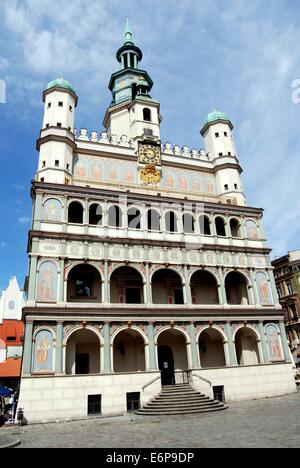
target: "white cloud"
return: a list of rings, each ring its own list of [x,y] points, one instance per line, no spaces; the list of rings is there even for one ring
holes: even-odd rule
[[[0,250],[4,250],[6,248],[7,244],[5,242],[1,241],[0,244]]]
[[[29,223],[30,222],[30,218],[28,217],[19,217],[17,220],[20,225],[25,225]]]

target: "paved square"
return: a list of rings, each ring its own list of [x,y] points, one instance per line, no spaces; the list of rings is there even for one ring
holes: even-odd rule
[[[0,435],[16,436],[22,440],[22,447],[31,448],[43,447],[56,448],[66,447],[139,448],[145,448],[240,447],[300,447],[300,391],[292,395],[270,399],[243,402],[231,404],[227,411],[202,415],[159,418],[131,416],[121,418],[97,419],[73,422],[27,426],[23,428],[0,428]]]

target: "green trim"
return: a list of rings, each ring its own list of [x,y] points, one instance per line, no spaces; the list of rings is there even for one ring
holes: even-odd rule
[[[103,327],[104,345],[104,373],[108,373],[112,372],[111,365],[111,361],[110,332],[110,325],[109,323],[105,323]]]
[[[232,330],[231,326],[229,322],[227,322],[224,330],[226,334],[228,342],[229,357],[231,365],[233,366],[237,366],[237,362],[235,348],[233,340]]]
[[[23,373],[28,374],[30,374],[31,370],[32,351],[33,343],[33,323],[26,323],[25,330],[24,350],[23,353]]]
[[[187,326],[191,344],[191,348],[192,366],[194,368],[199,368],[200,366],[199,360],[198,358],[197,345],[195,335],[195,327],[194,323],[192,323]]]
[[[63,323],[59,322],[57,323],[56,336],[56,359],[55,372],[59,374],[62,374],[63,370],[62,371],[63,357]]]
[[[154,333],[154,327],[152,323],[150,323],[147,327],[148,331],[149,349],[149,370],[155,370],[157,369],[156,360],[155,346]]]

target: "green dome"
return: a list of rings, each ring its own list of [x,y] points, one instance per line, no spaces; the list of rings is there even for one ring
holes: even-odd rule
[[[213,112],[209,113],[207,117],[203,123],[203,129],[207,124],[220,120],[225,120],[229,122],[231,122],[230,121],[229,117],[225,113],[217,111],[211,111]]]
[[[71,91],[76,95],[76,92],[74,88],[71,84],[71,83],[64,79],[64,78],[60,78],[50,82],[47,87],[47,91],[48,90],[52,88],[57,87],[65,89],[69,89]]]

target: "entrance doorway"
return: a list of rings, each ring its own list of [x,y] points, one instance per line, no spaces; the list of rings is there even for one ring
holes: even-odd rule
[[[158,356],[159,368],[161,372],[161,380],[162,386],[167,385],[173,385],[175,384],[174,361],[173,353],[172,349],[168,346],[159,346],[158,351]]]

